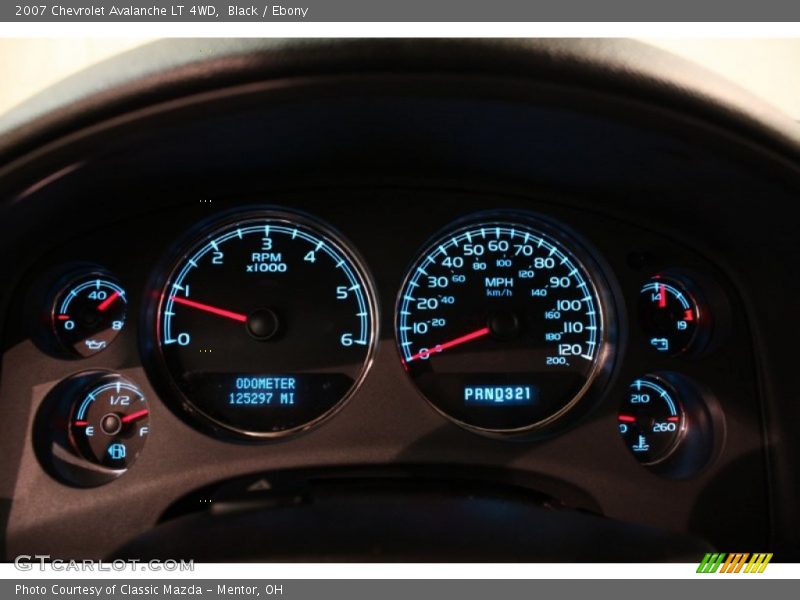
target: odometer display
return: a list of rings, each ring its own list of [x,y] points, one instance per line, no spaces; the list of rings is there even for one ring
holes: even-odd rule
[[[245,436],[270,437],[306,428],[332,413],[356,388],[369,364],[376,337],[375,303],[371,284],[353,251],[325,226],[306,217],[289,213],[267,211],[243,216],[221,223],[199,239],[179,260],[163,288],[157,314],[157,335],[163,365],[187,408],[216,425]]]
[[[408,275],[398,301],[396,327],[402,363],[424,396],[441,412],[465,427],[487,433],[523,433],[538,429],[566,413],[592,386],[608,364],[609,326],[606,319],[608,302],[597,267],[578,241],[550,223],[535,217],[515,214],[493,219],[479,218],[436,239],[422,252]]]

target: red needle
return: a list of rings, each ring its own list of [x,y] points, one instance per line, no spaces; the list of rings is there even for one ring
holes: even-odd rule
[[[171,300],[179,304],[181,304],[217,315],[241,322],[247,322],[247,316],[242,314],[215,307],[190,300],[186,298],[177,296],[171,296]]]
[[[659,302],[658,304],[659,308],[665,308],[667,305],[666,287],[663,284],[661,286],[660,284]]]
[[[102,312],[106,310],[121,294],[115,290],[111,295],[98,305],[97,309]]]
[[[632,423],[637,421],[636,417],[627,415],[618,415],[618,420],[622,422],[627,422]]]
[[[128,423],[136,420],[145,416],[149,414],[149,409],[142,409],[142,410],[132,413],[121,418],[121,423]]]
[[[428,356],[433,353],[438,353],[448,349],[487,335],[491,332],[487,326],[483,328],[441,344],[437,345],[432,349],[422,351],[408,358],[406,362],[410,362],[414,360]]]

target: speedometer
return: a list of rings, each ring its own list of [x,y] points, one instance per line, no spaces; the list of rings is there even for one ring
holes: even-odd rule
[[[187,411],[215,429],[253,438],[275,437],[308,428],[334,412],[356,390],[370,363],[376,340],[376,307],[371,283],[356,253],[341,237],[326,226],[304,215],[272,210],[235,214],[211,225],[180,252],[162,287],[155,310],[156,367]]]
[[[566,414],[583,398],[603,387],[609,374],[616,330],[609,286],[597,262],[581,240],[548,220],[525,213],[494,213],[475,216],[437,236],[416,259],[401,290],[396,311],[396,332],[402,363],[421,393],[441,413],[468,429],[490,434],[531,434]]]

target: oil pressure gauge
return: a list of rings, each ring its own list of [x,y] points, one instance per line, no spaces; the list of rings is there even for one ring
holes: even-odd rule
[[[77,357],[89,357],[105,349],[113,341],[123,328],[126,320],[127,300],[126,292],[117,280],[106,271],[91,269],[74,273],[54,293],[50,311],[50,324],[52,333],[61,349],[70,355]]]

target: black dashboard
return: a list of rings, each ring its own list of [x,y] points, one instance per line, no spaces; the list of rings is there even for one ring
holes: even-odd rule
[[[799,192],[797,124],[732,101],[723,83],[682,80],[693,68],[639,45],[617,42],[364,41],[336,42],[163,42],[86,77],[114,84],[56,109],[11,128],[1,145],[2,361],[0,396],[5,555],[45,553],[60,557],[163,556],[219,560],[678,560],[714,548],[753,548],[796,557],[798,472],[792,350],[797,234],[787,212]],[[274,545],[242,541],[253,530],[282,541]],[[120,66],[137,72],[126,85],[114,80]]]

